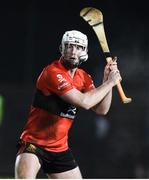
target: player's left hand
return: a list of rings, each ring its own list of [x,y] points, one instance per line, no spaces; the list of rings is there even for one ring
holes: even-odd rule
[[[117,63],[117,57],[114,57],[110,62],[109,61],[105,67],[104,72],[103,82],[105,82],[108,78],[110,71],[115,70],[113,71],[118,70]]]

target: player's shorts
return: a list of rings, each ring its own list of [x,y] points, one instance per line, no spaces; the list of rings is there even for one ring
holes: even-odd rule
[[[67,171],[75,168],[78,166],[77,163],[74,158],[72,153],[70,149],[67,150],[62,152],[52,152],[44,150],[43,148],[37,145],[30,143],[24,143],[20,142],[18,146],[18,151],[17,155],[21,154],[22,153],[30,153],[35,154],[38,158],[41,165],[41,169],[42,169],[44,173],[49,173],[47,174],[54,173],[59,173]]]

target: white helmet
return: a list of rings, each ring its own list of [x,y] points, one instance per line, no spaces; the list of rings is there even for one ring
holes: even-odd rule
[[[86,35],[76,30],[72,30],[70,31],[66,31],[63,36],[62,38],[61,45],[61,50],[62,56],[64,55],[65,45],[66,44],[74,44],[82,46],[83,48],[82,54],[80,56],[80,60],[83,62],[87,60],[88,58],[87,49],[88,51],[88,40]]]

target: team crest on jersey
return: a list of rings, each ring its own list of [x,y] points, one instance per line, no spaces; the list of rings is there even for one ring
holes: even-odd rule
[[[66,80],[61,74],[57,74],[57,78],[59,82],[66,82]]]
[[[57,79],[59,83],[58,90],[64,89],[68,84],[69,86],[69,82],[60,74],[57,74]]]

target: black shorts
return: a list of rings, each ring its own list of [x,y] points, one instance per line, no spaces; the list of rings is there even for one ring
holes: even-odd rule
[[[18,150],[17,156],[18,155],[22,153],[31,153],[35,154],[38,158],[41,165],[41,169],[46,173],[50,174],[51,173],[59,173],[67,171],[75,168],[78,166],[76,162],[70,149],[67,150],[62,152],[52,152],[44,150],[44,149],[37,145],[30,143],[26,142],[28,143],[19,143]]]

